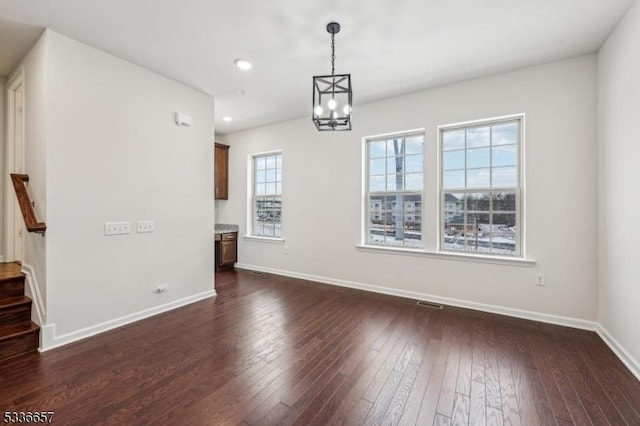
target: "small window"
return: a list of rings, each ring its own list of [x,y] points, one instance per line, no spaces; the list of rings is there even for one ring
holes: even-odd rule
[[[440,126],[441,176],[440,210],[441,224],[441,251],[449,251],[514,256],[521,256],[521,166],[520,157],[523,116],[501,120],[492,120],[470,125]]]
[[[264,154],[254,155],[252,159],[253,169],[253,195],[252,200],[253,212],[252,235],[260,237],[281,238],[282,190],[282,156],[280,152],[273,152]]]
[[[424,157],[423,152],[424,134],[403,134],[366,140],[367,178],[366,187],[367,209],[366,216],[368,244],[414,248],[422,248],[422,199],[424,168]]]

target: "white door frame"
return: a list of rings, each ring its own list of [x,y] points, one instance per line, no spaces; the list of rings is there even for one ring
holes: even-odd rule
[[[5,261],[23,260],[23,248],[22,241],[17,241],[19,231],[24,235],[24,224],[22,220],[18,220],[16,212],[19,207],[10,176],[11,173],[24,173],[24,167],[25,125],[23,116],[20,137],[16,139],[15,125],[16,121],[15,109],[17,89],[21,87],[21,103],[24,112],[25,98],[25,89],[24,66],[20,66],[9,79],[6,88],[7,95],[6,112],[7,110],[5,150]]]

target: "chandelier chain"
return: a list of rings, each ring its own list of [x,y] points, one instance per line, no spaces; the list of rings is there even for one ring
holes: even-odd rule
[[[332,53],[331,56],[331,63],[332,65],[331,72],[332,77],[335,73],[335,34],[332,33],[331,38],[331,49]]]

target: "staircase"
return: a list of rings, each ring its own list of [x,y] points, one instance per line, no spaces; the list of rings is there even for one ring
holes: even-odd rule
[[[31,321],[31,312],[32,300],[24,295],[25,277],[18,263],[0,263],[0,361],[13,357],[31,352],[37,351],[39,344],[39,326]]]

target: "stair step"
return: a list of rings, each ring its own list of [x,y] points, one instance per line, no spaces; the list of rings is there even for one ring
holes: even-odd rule
[[[39,327],[36,323],[32,322],[30,319],[28,320],[0,326],[0,342],[6,339],[10,339],[16,335],[23,333],[33,332],[34,330],[38,331]]]
[[[14,324],[12,328],[6,327],[0,335],[0,360],[3,360],[32,352],[37,351],[39,344],[39,326],[30,320],[28,321]]]
[[[0,263],[0,299],[8,297],[19,296],[24,294],[25,275],[21,271],[21,266],[12,262],[10,263]]]
[[[39,326],[31,321],[32,300],[24,295],[25,283],[25,276],[21,271],[21,265],[13,262],[0,263],[0,361],[27,353],[36,351],[39,346]]]
[[[6,280],[10,280],[12,279],[24,277],[24,275],[21,271],[21,265],[14,262],[2,262],[0,265],[0,283]]]
[[[23,296],[14,296],[16,297],[5,298],[0,301],[0,329],[5,326],[26,321],[30,321],[31,317],[31,310],[32,302],[30,298]]]

